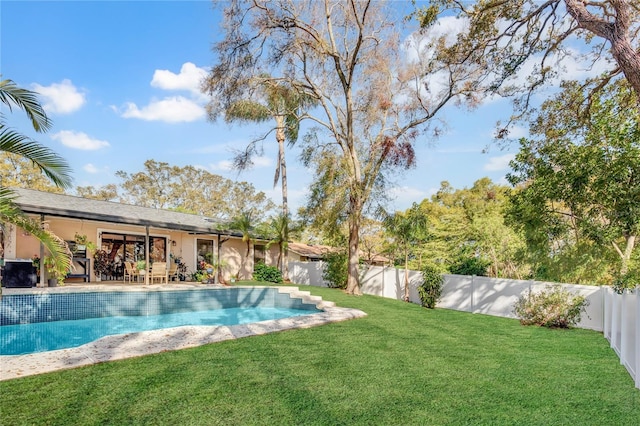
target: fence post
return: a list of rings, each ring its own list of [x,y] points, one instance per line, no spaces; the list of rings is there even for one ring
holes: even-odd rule
[[[635,293],[636,294],[635,301],[635,316],[636,314],[635,321],[635,359],[635,384],[636,388],[640,389],[640,286],[636,286]]]
[[[475,288],[474,283],[475,279],[475,275],[472,275],[471,278],[471,288],[470,301],[471,305],[470,308],[470,312],[475,313],[474,302],[474,296]]]

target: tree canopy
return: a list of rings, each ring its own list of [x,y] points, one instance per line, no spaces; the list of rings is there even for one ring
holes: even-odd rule
[[[585,71],[593,70],[592,75],[582,82],[588,93],[602,87],[619,78],[626,79],[635,94],[636,102],[640,103],[640,2],[621,0],[584,1],[578,0],[523,0],[519,1],[485,0],[470,2],[455,0],[438,0],[430,2],[430,6],[417,8],[416,14],[425,28],[436,24],[436,18],[453,14],[465,23],[465,30],[457,34],[456,43],[445,49],[438,49],[439,60],[452,64],[466,63],[480,65],[485,69],[481,84],[487,91],[505,96],[515,95],[513,119],[521,118],[531,105],[532,94],[557,78],[572,62]],[[506,126],[500,129],[498,136],[506,136]],[[586,96],[585,105],[591,97]]]
[[[521,186],[522,190],[516,193],[510,215],[524,231],[533,254],[538,254],[537,262],[548,270],[564,256],[567,267],[576,267],[567,260],[579,258],[589,279],[599,279],[593,272],[604,269],[593,267],[600,264],[608,251],[618,258],[618,267],[613,271],[602,271],[613,276],[626,275],[633,255],[640,226],[640,111],[631,87],[622,79],[591,95],[592,99],[588,114],[566,107],[571,104],[579,105],[586,95],[577,83],[566,83],[563,92],[545,102],[531,126],[532,139],[521,139],[521,149],[512,164],[514,172],[508,176],[512,184]]]

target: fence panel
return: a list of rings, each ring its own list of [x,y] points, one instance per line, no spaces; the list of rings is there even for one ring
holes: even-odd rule
[[[526,281],[503,279],[494,279],[486,277],[474,277],[473,296],[473,312],[496,316],[512,318],[516,317],[513,311],[514,305],[520,296],[530,289],[530,282]]]
[[[441,298],[437,306],[450,309],[469,312],[473,311],[472,295],[473,281],[474,277],[469,276],[443,275],[444,279]]]

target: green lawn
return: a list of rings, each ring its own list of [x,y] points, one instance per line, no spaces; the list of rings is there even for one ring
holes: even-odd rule
[[[0,425],[70,425],[74,424],[135,425],[226,425],[249,424],[280,425],[397,425],[484,424],[553,425],[638,425],[640,421],[640,392],[601,334],[585,330],[552,330],[521,326],[514,320],[437,309],[433,311],[414,305],[370,296],[352,297],[337,290],[300,287],[342,306],[360,309],[368,313],[366,318],[312,328],[241,339],[194,348],[26,378],[0,382]]]

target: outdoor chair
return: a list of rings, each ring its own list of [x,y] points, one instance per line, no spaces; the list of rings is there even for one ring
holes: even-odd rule
[[[135,265],[131,262],[124,262],[125,269],[124,270],[124,279],[125,283],[128,280],[130,284],[133,280],[137,281],[138,280],[139,272],[135,267]]]
[[[167,283],[167,271],[166,262],[153,262],[152,266],[150,278],[150,282],[153,283],[158,279],[160,283]]]
[[[179,281],[178,269],[178,265],[174,262],[172,262],[170,268],[168,272],[168,280],[171,281]]]

